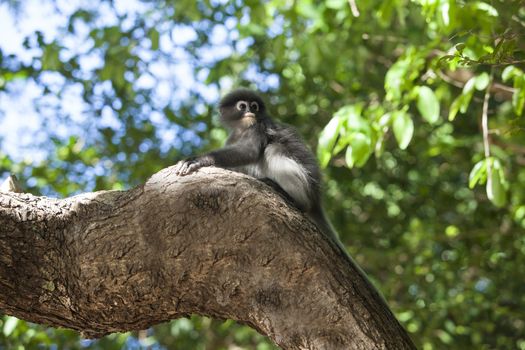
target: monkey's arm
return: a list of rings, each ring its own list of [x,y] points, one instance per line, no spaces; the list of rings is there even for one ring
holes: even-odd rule
[[[262,154],[262,141],[254,135],[249,137],[236,143],[200,156],[181,161],[177,163],[175,171],[177,175],[187,175],[197,170],[202,167],[211,166],[215,166],[227,168],[245,165],[256,162]]]

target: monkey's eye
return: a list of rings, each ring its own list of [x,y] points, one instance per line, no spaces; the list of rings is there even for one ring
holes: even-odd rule
[[[254,101],[255,102],[251,102],[250,105],[251,112],[252,111],[257,111],[255,112],[259,111],[259,107],[258,103]]]
[[[236,108],[240,111],[246,111],[248,108],[248,103],[244,101],[238,101],[236,105]]]

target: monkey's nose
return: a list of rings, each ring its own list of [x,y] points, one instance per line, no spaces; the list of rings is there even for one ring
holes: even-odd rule
[[[243,116],[243,117],[248,118],[255,118],[255,114],[251,112],[246,112]]]

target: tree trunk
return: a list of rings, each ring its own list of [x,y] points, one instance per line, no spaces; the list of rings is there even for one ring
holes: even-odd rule
[[[377,292],[355,264],[334,244],[324,237],[306,217],[285,202],[266,185],[248,176],[214,168],[202,169],[190,176],[178,177],[168,168],[153,176],[142,186],[126,191],[104,191],[84,194],[60,200],[26,194],[0,193],[0,311],[33,322],[77,330],[87,337],[99,337],[108,333],[143,329],[158,323],[193,314],[233,320],[250,325],[285,349],[414,349],[412,342]]]

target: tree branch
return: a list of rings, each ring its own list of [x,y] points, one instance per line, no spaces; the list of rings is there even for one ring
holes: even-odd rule
[[[463,88],[467,81],[474,77],[474,73],[470,70],[462,69],[456,69],[458,70],[444,72],[437,69],[437,74],[446,82],[459,88]],[[500,83],[494,82],[492,79],[490,86],[490,93],[491,93],[497,96],[501,99],[507,100],[511,100],[515,89],[506,85]]]
[[[244,175],[214,168],[206,168],[188,177],[178,177],[168,168],[156,174],[143,185],[128,191],[106,191],[84,194],[60,200],[26,194],[0,193],[0,311],[33,322],[74,329],[89,337],[99,337],[108,333],[142,329],[158,323],[193,314],[232,319],[251,326],[269,337],[284,349],[414,349],[412,342],[379,295],[353,262],[299,212],[287,204],[263,183]]]

